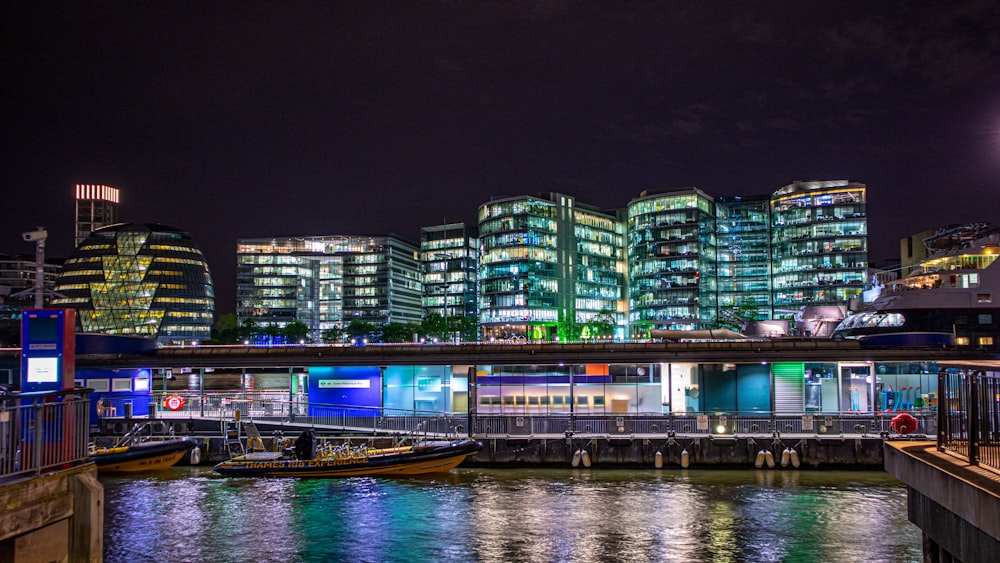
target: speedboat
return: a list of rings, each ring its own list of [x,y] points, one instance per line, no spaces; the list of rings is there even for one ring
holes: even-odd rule
[[[452,470],[468,457],[477,454],[482,448],[482,444],[476,440],[468,439],[423,442],[413,445],[376,449],[369,448],[365,445],[357,446],[343,445],[313,449],[310,436],[303,442],[301,438],[294,447],[282,452],[262,451],[249,452],[215,465],[214,470],[224,475],[235,476],[296,477],[402,476],[442,473]]]
[[[164,470],[173,466],[198,445],[193,440],[186,438],[176,438],[158,439],[143,433],[148,428],[147,424],[137,424],[111,447],[98,447],[91,445],[89,453],[89,460],[96,463],[99,473],[132,473]],[[201,457],[192,453],[192,462],[195,457]]]
[[[170,468],[187,455],[196,445],[192,439],[181,439],[157,440],[107,448],[92,448],[89,460],[94,462],[97,466],[99,473],[128,473],[164,470]]]

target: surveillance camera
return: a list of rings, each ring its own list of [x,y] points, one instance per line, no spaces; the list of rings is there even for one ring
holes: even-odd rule
[[[25,242],[36,242],[44,240],[47,238],[47,231],[43,228],[39,228],[38,230],[32,231],[22,233],[22,237]]]

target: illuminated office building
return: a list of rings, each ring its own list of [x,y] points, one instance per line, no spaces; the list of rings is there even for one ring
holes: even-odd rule
[[[624,317],[624,240],[622,223],[617,216],[578,202],[571,196],[553,193],[548,196],[519,196],[495,199],[479,207],[479,316],[484,339],[570,340],[591,337],[589,324],[603,318],[623,337]]]
[[[237,250],[237,315],[240,323],[251,320],[261,326],[283,327],[297,321],[307,325],[314,339],[320,339],[324,330],[336,328],[343,329],[354,320],[381,326],[391,323],[419,323],[422,317],[421,303],[422,289],[417,246],[393,235],[378,236],[331,235],[292,237],[239,239]]]
[[[163,225],[139,223],[129,224],[122,223],[101,227],[90,233],[65,262],[54,288],[62,296],[52,300],[51,307],[75,307],[82,332],[137,336],[156,339],[160,344],[189,344],[209,339],[214,311],[214,290],[208,266],[203,255],[187,232]]]
[[[716,246],[716,207],[712,197],[695,187],[684,190],[651,194],[645,191],[629,203],[627,209],[629,318],[632,337],[642,338],[648,335],[651,329],[674,330],[691,330],[711,327],[716,321],[718,289]]]
[[[89,236],[91,232],[103,226],[118,223],[119,189],[105,185],[85,184],[76,184],[75,189],[76,206],[75,239],[74,247],[78,246]]]
[[[420,234],[420,259],[423,269],[423,308],[425,316],[435,312],[445,318],[460,316],[477,316],[477,298],[478,240],[473,230],[464,223],[452,223],[441,225],[422,227]]]
[[[866,279],[868,266],[866,199],[866,185],[845,181],[809,181],[792,183],[774,192],[771,197],[772,231],[772,298],[775,318],[792,318],[796,310],[805,305],[846,305],[850,299],[861,294]]]
[[[769,195],[740,197],[736,196],[715,198],[716,212],[718,282],[718,300],[720,321],[727,321],[735,327],[744,321],[771,319],[770,200]]]

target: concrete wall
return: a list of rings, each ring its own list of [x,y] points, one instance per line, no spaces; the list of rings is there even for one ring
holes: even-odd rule
[[[0,515],[0,561],[14,563],[43,561],[48,562],[101,562],[103,557],[103,488],[97,479],[96,465],[89,464],[66,470],[0,484],[0,506],[4,507]]]

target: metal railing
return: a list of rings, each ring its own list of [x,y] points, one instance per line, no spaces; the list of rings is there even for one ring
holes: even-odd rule
[[[939,396],[937,445],[939,450],[953,452],[965,456],[971,465],[981,465],[1000,470],[1000,376],[979,371],[964,370],[953,372],[942,370],[939,374]]]
[[[27,475],[38,475],[44,472],[71,467],[87,461],[89,437],[89,390],[76,389],[72,391],[22,393],[9,394],[0,398],[0,478]]]
[[[483,437],[498,436],[530,436],[573,434],[619,436],[633,435],[652,436],[688,435],[695,436],[748,436],[795,435],[820,437],[859,436],[885,437],[892,432],[891,419],[899,413],[686,413],[688,414],[606,415],[476,415],[472,434]],[[937,415],[932,410],[909,411],[919,422],[914,434],[934,435],[937,431]]]

